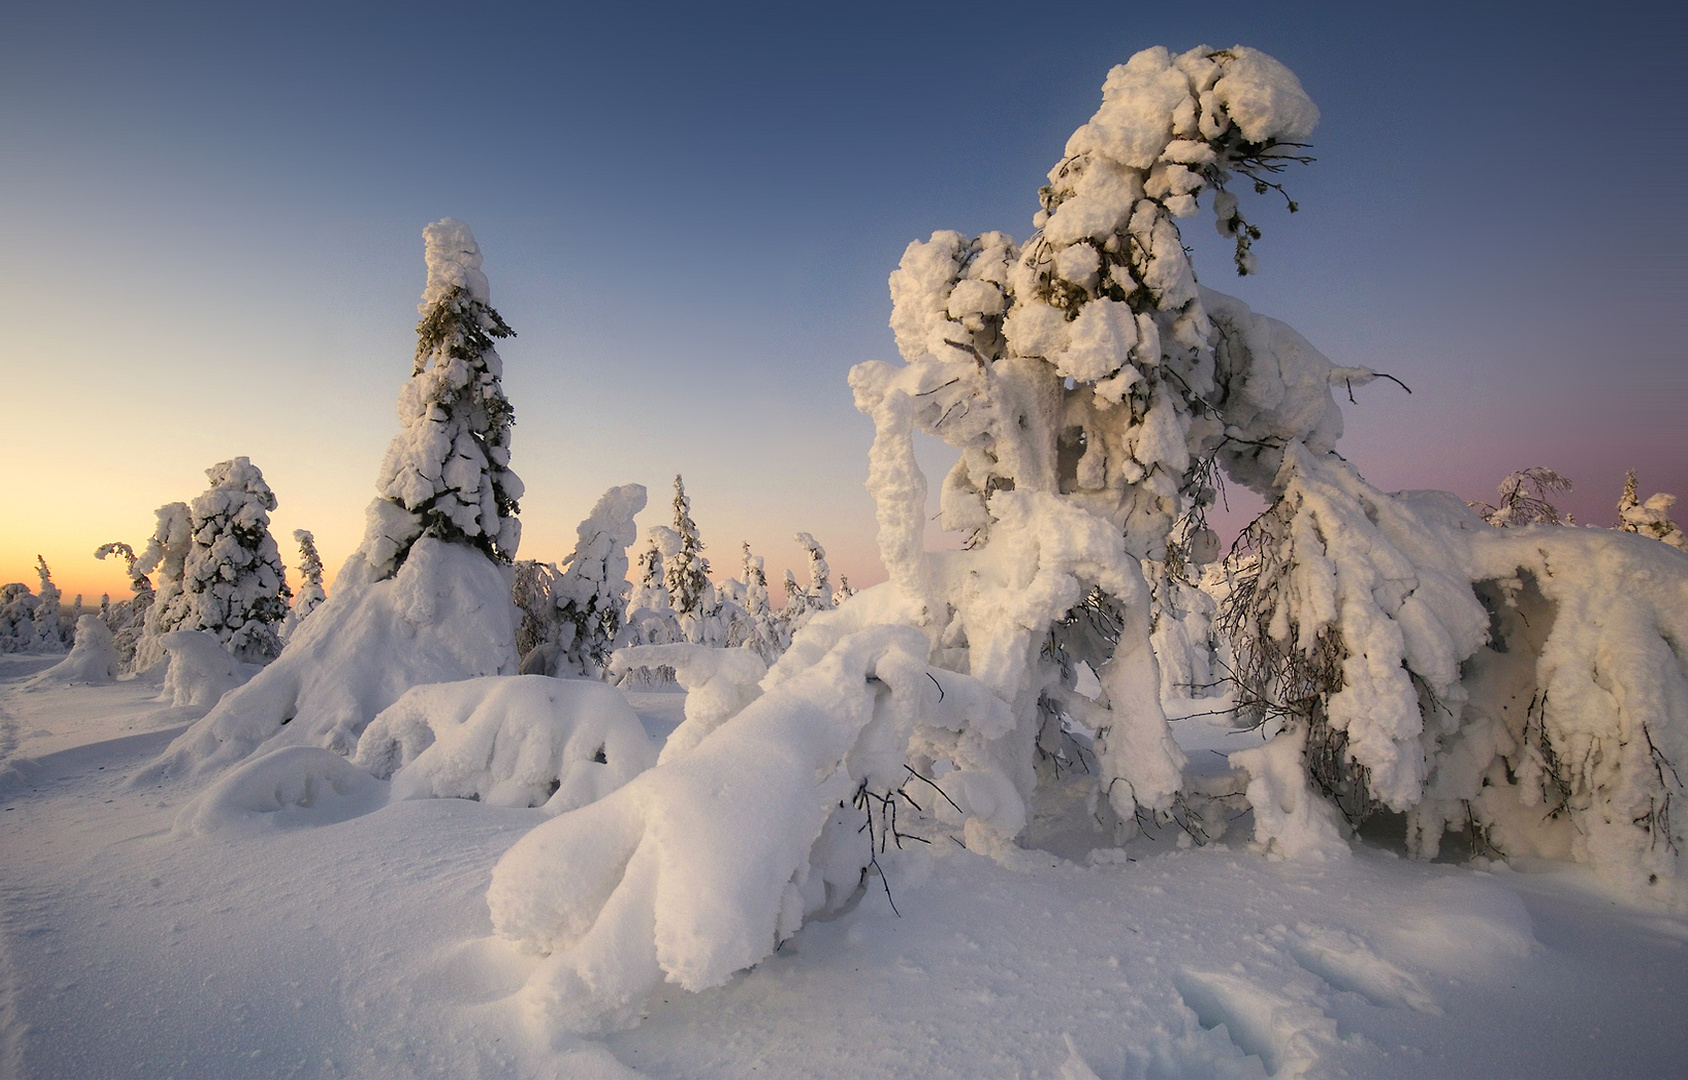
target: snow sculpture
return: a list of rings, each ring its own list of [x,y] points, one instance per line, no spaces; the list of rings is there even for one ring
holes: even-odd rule
[[[460,223],[438,222],[426,230],[429,275],[419,332],[423,345],[415,374],[400,395],[401,415],[411,418],[388,450],[362,544],[338,573],[334,593],[297,627],[281,656],[182,734],[134,782],[145,786],[176,775],[221,769],[265,747],[316,746],[349,756],[368,722],[413,686],[518,671],[509,562],[519,533],[513,518],[514,478],[506,469],[510,414],[497,385],[498,362],[485,338],[503,324],[486,304],[487,288],[474,240]],[[413,494],[429,474],[459,485],[409,503],[394,502],[387,494],[394,484]],[[463,498],[474,489],[487,499],[471,514]],[[492,462],[483,473],[473,473],[467,463]],[[466,426],[471,421],[488,425],[483,431]]]
[[[466,225],[446,218],[424,229],[429,281],[418,309],[422,314],[412,378],[399,396],[398,411],[403,430],[391,443],[376,482],[380,498],[370,505],[364,555],[379,577],[389,577],[400,567],[416,540],[423,536],[472,544],[496,562],[510,563],[519,544],[520,524],[516,517],[523,484],[508,467],[513,411],[501,388],[502,364],[492,342],[515,334],[491,305],[480,249]]]
[[[656,751],[624,696],[602,683],[527,675],[413,687],[375,718],[367,728],[351,761],[381,779],[391,779],[393,799],[454,797],[475,799],[499,806],[542,806],[553,815],[599,800],[655,763]]]
[[[206,470],[212,486],[189,506],[190,543],[184,557],[179,607],[173,605],[173,628],[212,632],[235,657],[248,662],[264,662],[274,658],[282,647],[275,628],[286,615],[290,595],[276,543],[269,532],[269,514],[278,505],[260,470],[245,457],[237,457]]]

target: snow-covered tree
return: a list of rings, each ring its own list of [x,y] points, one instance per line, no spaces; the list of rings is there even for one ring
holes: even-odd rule
[[[766,663],[771,663],[789,644],[790,638],[784,623],[772,607],[766,578],[764,558],[753,554],[747,540],[742,546],[744,578],[741,595],[737,598],[738,612],[729,634],[728,646],[751,648]]]
[[[179,628],[190,615],[183,584],[186,560],[192,541],[191,514],[187,503],[175,502],[159,507],[155,513],[156,526],[147,546],[131,569],[131,575],[149,579],[155,573],[158,578],[151,603],[146,607],[141,631],[137,637],[131,663],[134,671],[146,670],[165,657],[165,652],[159,641],[161,635]]]
[[[515,335],[491,304],[480,249],[466,226],[449,218],[428,226],[424,233],[429,274],[423,297],[413,375],[397,402],[402,431],[390,445],[376,484],[380,497],[371,507],[364,554],[382,577],[391,576],[403,563],[412,545],[422,536],[471,544],[499,563],[513,560],[521,536],[517,512],[523,484],[509,466],[513,411],[501,387],[502,365],[493,341]]]
[[[847,576],[840,574],[838,589],[832,595],[832,604],[836,607],[855,594],[856,590],[849,584]]]
[[[40,582],[36,605],[32,613],[33,642],[32,646],[36,651],[49,652],[63,652],[67,646],[60,591],[51,579],[51,572],[43,557],[37,556],[37,571]]]
[[[676,475],[674,482],[673,521],[672,529],[677,542],[673,551],[665,552],[664,571],[668,599],[674,611],[684,640],[701,644],[722,644],[725,636],[718,633],[716,625],[717,605],[714,588],[708,577],[709,562],[701,553],[704,547],[690,513],[690,504],[684,490],[682,476]]]
[[[827,563],[824,549],[808,532],[797,532],[793,538],[804,549],[809,571],[807,586],[800,586],[791,572],[787,571],[785,587],[787,598],[780,615],[786,626],[786,637],[791,638],[819,612],[831,610],[837,606],[830,578],[830,569]]]
[[[35,632],[33,613],[38,601],[26,583],[16,582],[0,586],[0,652],[24,651],[33,647]]]
[[[247,457],[237,457],[206,470],[212,486],[190,504],[191,543],[184,559],[182,585],[186,611],[171,629],[201,630],[215,635],[230,653],[246,662],[266,662],[279,654],[281,647],[276,628],[285,617],[291,594],[276,544],[269,531],[269,512],[277,506],[276,498],[257,467]]]
[[[551,590],[561,632],[555,642],[555,656],[549,674],[599,676],[609,665],[610,654],[619,642],[629,590],[627,548],[636,540],[635,516],[646,506],[647,492],[641,484],[631,484],[608,489],[577,529],[577,543]]]
[[[279,637],[284,642],[290,639],[300,623],[314,611],[327,597],[323,582],[324,566],[314,541],[314,535],[310,530],[296,529],[293,536],[300,549],[300,587],[279,631]]]
[[[1623,531],[1649,536],[1679,550],[1688,551],[1688,535],[1670,518],[1670,511],[1677,501],[1675,494],[1656,493],[1643,502],[1638,499],[1636,472],[1632,469],[1627,472],[1624,491],[1619,503],[1619,528]]]
[[[1549,498],[1556,493],[1568,493],[1573,490],[1571,481],[1552,470],[1538,466],[1511,473],[1499,485],[1499,505],[1471,504],[1489,524],[1500,527],[1540,524],[1562,524],[1560,514]]]

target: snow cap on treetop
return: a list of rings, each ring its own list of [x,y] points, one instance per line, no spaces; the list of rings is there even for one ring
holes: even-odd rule
[[[446,218],[425,227],[424,234],[428,279],[418,311],[425,314],[455,288],[461,288],[473,300],[490,305],[489,281],[481,270],[482,255],[474,236],[466,224],[451,218]]]
[[[1268,55],[1243,46],[1218,51],[1202,46],[1175,57],[1162,46],[1144,50],[1111,70],[1105,82],[1103,104],[1089,122],[1077,130],[1066,145],[1067,158],[1097,154],[1132,169],[1151,169],[1175,139],[1190,141],[1193,152],[1201,145],[1193,140],[1221,133],[1228,115],[1249,143],[1302,142],[1312,134],[1320,114],[1292,71]],[[1054,182],[1064,162],[1050,175]]]

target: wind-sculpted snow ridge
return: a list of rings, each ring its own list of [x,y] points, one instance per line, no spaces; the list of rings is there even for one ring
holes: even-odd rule
[[[527,675],[470,679],[462,682],[414,687],[378,715],[364,732],[351,763],[392,782],[392,798],[471,798],[496,806],[543,807],[552,814],[571,810],[601,798],[656,763],[656,751],[623,694],[601,682]]]
[[[941,741],[961,729],[1009,728],[1006,708],[974,680],[928,666],[926,636],[909,626],[880,625],[842,633],[818,662],[778,683],[683,754],[675,755],[598,802],[540,825],[511,848],[494,869],[488,900],[497,933],[550,955],[526,985],[525,998],[540,1024],[583,1030],[629,1026],[641,1016],[646,996],[665,978],[693,991],[717,985],[767,955],[811,914],[839,906],[857,890],[884,826],[864,830],[861,792],[892,792],[908,781],[904,748],[922,731]],[[993,781],[975,770],[945,790],[982,790]],[[999,809],[1012,817],[1011,801]]]
[[[245,685],[219,699],[215,708],[176,739],[159,760],[137,775],[137,783],[153,783],[175,775],[204,773],[236,762],[262,747],[317,746],[350,756],[368,722],[413,686],[516,672],[514,608],[509,599],[509,572],[472,547],[425,538],[418,541],[396,577],[376,581],[361,555],[354,555],[339,576],[334,594],[301,624],[282,655]]]

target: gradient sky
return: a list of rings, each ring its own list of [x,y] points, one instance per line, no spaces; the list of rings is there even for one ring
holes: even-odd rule
[[[1519,17],[1460,5],[856,3],[812,11],[801,5],[54,3],[0,3],[0,287],[9,317],[0,348],[7,435],[0,473],[0,581],[34,581],[34,555],[45,555],[66,593],[127,595],[119,568],[90,558],[102,541],[145,542],[156,506],[200,493],[208,465],[247,454],[279,494],[273,528],[292,567],[294,527],[314,529],[332,571],[356,546],[413,348],[425,223],[449,215],[470,223],[483,247],[495,304],[520,336],[500,346],[517,418],[513,465],[525,480],[523,557],[561,560],[597,495],[612,484],[643,482],[653,497],[641,524],[666,521],[671,477],[682,471],[716,571],[735,573],[742,539],[766,556],[773,579],[801,557],[790,533],[810,530],[854,583],[881,579],[864,481],[871,424],[853,410],[844,376],[860,359],[894,359],[885,280],[909,241],[943,228],[1029,235],[1038,189],[1069,133],[1094,112],[1107,69],[1147,46],[1254,45],[1290,65],[1323,112],[1311,166],[1287,178],[1302,212],[1258,204],[1260,276],[1237,280],[1208,217],[1185,223],[1202,279],[1297,327],[1334,360],[1392,372],[1415,393],[1380,384],[1361,390],[1341,449],[1380,487],[1443,488],[1479,500],[1511,469],[1544,464],[1573,478],[1577,519],[1610,525],[1626,467],[1639,468],[1642,490],[1688,492],[1688,199],[1688,34],[1681,9],[1610,3]],[[926,455],[934,489],[947,460],[935,446]]]

